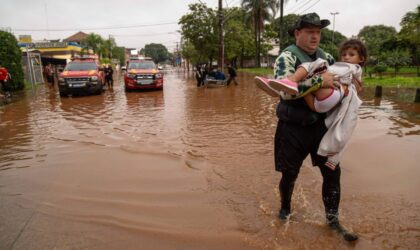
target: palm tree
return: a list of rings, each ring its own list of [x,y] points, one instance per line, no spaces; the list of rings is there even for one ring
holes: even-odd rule
[[[282,28],[283,24],[284,8],[284,4],[287,4],[288,0],[279,0],[280,17],[279,34],[279,54],[282,48]]]
[[[101,45],[99,49],[100,53],[103,57],[103,58],[107,58],[111,59],[112,57],[112,49],[117,46],[116,45],[115,40],[112,38],[108,38],[110,39],[103,40]]]
[[[99,35],[94,33],[90,33],[83,41],[82,43],[84,47],[88,49],[92,49],[95,54],[100,53],[101,48],[104,42],[103,38]]]
[[[261,36],[264,29],[264,22],[271,19],[271,18],[275,13],[275,8],[276,0],[242,0],[242,7],[248,14],[247,18],[253,26],[254,33],[254,37],[256,49],[256,59],[257,67],[260,67],[261,64],[260,61]]]

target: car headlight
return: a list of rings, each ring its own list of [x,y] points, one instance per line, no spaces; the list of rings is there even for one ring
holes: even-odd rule
[[[65,81],[66,80],[62,77],[59,77],[58,80],[60,83],[64,83]]]
[[[156,75],[155,73],[155,78],[163,78],[163,74],[159,73],[157,73]]]
[[[97,76],[93,76],[89,79],[92,81],[97,81],[98,79],[98,77]]]
[[[129,74],[131,73],[127,74],[127,77],[133,79],[137,78],[136,77],[136,74]]]

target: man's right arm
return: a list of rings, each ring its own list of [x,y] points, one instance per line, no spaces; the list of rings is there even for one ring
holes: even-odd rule
[[[286,77],[295,73],[295,68],[297,60],[297,56],[296,58],[292,53],[288,51],[283,51],[280,55],[276,60],[274,68],[274,78],[277,79],[281,79]]]

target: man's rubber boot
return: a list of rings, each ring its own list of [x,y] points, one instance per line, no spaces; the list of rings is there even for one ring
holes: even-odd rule
[[[290,209],[287,209],[284,208],[280,209],[278,216],[280,219],[284,220],[288,219],[287,218],[290,214]]]
[[[330,228],[338,233],[343,236],[344,239],[349,242],[356,241],[358,238],[357,234],[347,231],[338,221],[337,219],[332,219],[334,220],[327,221],[327,223]]]
[[[279,212],[278,217],[283,220],[287,219],[291,212],[291,200],[293,192],[294,183],[293,183],[289,185],[282,185],[280,189],[281,201],[281,208]]]

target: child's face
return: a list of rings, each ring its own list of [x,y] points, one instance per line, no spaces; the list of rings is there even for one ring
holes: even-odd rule
[[[347,48],[349,49],[344,50],[341,55],[341,61],[348,63],[355,64],[359,64],[365,60],[359,55],[358,51],[352,48]]]

